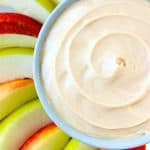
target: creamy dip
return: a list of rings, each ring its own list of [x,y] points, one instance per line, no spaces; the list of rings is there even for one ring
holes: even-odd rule
[[[53,106],[60,117],[66,122],[74,128],[94,137],[121,137],[134,136],[138,134],[150,133],[150,49],[150,4],[148,1],[140,0],[79,0],[66,9],[55,23],[47,38],[43,49],[42,70],[42,77],[43,83],[49,102]]]

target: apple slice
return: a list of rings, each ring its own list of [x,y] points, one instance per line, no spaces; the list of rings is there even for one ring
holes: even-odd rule
[[[11,112],[26,102],[33,99],[37,97],[37,96],[34,85],[33,80],[29,79],[25,79],[21,80],[16,80],[0,84],[0,120],[1,120],[5,117]]]
[[[129,149],[130,150],[146,150],[146,145],[140,147]]]
[[[37,38],[35,37],[30,36],[26,35],[16,34],[0,34],[0,48],[16,47],[25,47],[34,48]]]
[[[3,150],[18,150],[24,142],[25,141],[34,133],[38,131],[38,130],[51,122],[42,108],[40,103],[38,103],[40,102],[36,100],[26,104],[14,112],[4,120],[1,122],[0,127],[0,149]]]
[[[3,12],[5,13],[0,13],[0,34],[4,34],[9,33],[28,35],[32,36],[37,37],[41,28],[42,25],[40,23],[29,17],[24,15],[14,13],[10,13],[10,12],[7,13]]]
[[[0,49],[0,83],[12,80],[19,79],[28,78],[32,78],[32,65],[33,53],[33,49],[27,48],[8,48],[6,49]]]
[[[51,125],[48,125],[45,127],[41,129],[27,140],[20,149],[21,150],[63,150],[63,149],[69,140],[69,136],[67,135],[62,131],[53,123],[49,124]]]
[[[72,139],[65,148],[64,150],[98,150],[98,149],[87,145],[83,144],[78,141],[74,139]]]
[[[40,23],[29,17],[24,15],[13,13],[7,12],[9,13],[0,13],[0,34],[5,34],[10,33],[28,35],[32,36],[37,37],[41,28],[42,25]]]
[[[62,0],[52,0],[55,4],[59,4],[61,1]]]
[[[42,24],[41,24],[33,19],[27,16],[19,14],[13,13],[2,13],[1,11],[0,16],[0,48],[11,47],[34,47],[36,41],[36,37],[37,37],[40,31]]]
[[[28,16],[30,16],[35,19],[42,23],[44,23],[44,22],[52,10],[54,9],[55,5],[49,0],[21,0],[21,3],[20,0],[0,0],[0,5],[3,6],[12,8],[18,12],[22,14],[24,14]]]

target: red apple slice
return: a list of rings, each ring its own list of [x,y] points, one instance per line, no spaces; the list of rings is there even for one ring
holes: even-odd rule
[[[69,139],[69,136],[68,136],[62,131],[57,127],[56,126],[55,124],[51,123],[51,124],[41,129],[27,140],[20,149],[21,150],[63,150],[63,149],[67,143]]]
[[[6,34],[10,33],[19,34],[28,35],[32,36],[37,37],[41,28],[42,25],[40,23],[29,17],[21,14],[11,13],[0,13],[0,34]]]
[[[146,150],[146,145],[140,147],[129,149],[132,150]]]
[[[53,9],[54,9],[55,5],[50,1],[52,0],[20,0],[22,1],[18,0],[0,0],[0,4],[1,6],[5,6],[11,8],[12,8],[16,11],[22,14],[24,14],[30,16],[35,19],[43,23],[44,23],[45,20]]]
[[[36,38],[38,35],[40,31],[42,25],[40,23],[29,17],[24,15],[13,13],[0,13],[0,48],[13,47],[30,47],[34,48],[36,40]]]

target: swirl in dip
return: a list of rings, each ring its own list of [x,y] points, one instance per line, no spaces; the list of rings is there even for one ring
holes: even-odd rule
[[[79,0],[66,9],[58,19],[50,31],[43,48],[42,69],[42,80],[49,102],[55,109],[57,113],[63,120],[74,128],[94,137],[106,137],[110,138],[117,137],[137,136],[139,134],[150,133],[150,3],[143,0]]]

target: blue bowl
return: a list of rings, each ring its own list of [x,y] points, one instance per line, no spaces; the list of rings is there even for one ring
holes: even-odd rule
[[[86,144],[96,147],[107,149],[111,149],[115,150],[120,149],[126,149],[140,146],[146,144],[150,142],[150,135],[143,134],[136,137],[125,139],[116,139],[98,138],[92,137],[85,134],[73,128],[68,124],[66,123],[57,115],[52,106],[49,105],[41,80],[41,65],[42,59],[41,61],[42,52],[42,48],[50,30],[58,17],[60,16],[62,12],[74,2],[78,1],[76,0],[65,0],[61,2],[61,3],[48,18],[43,27],[41,31],[35,47],[35,50],[33,64],[33,75],[36,88],[38,95],[43,106],[46,112],[51,119],[55,122],[57,126],[69,135],[74,138]]]

